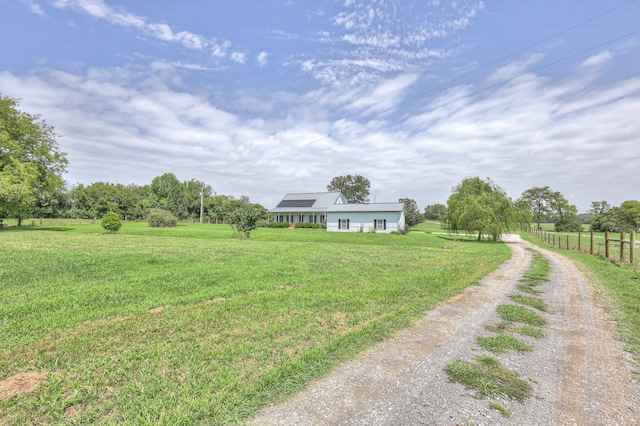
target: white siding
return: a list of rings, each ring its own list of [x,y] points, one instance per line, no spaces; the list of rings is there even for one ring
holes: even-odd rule
[[[383,233],[388,233],[404,229],[404,212],[329,212],[327,215],[327,231],[342,232],[371,232],[375,227],[374,220],[386,220],[386,230],[377,230],[374,232]],[[339,219],[349,219],[349,229],[339,229]]]

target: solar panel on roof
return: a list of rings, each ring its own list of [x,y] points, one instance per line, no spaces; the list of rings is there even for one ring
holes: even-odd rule
[[[316,200],[315,199],[311,199],[309,200],[282,200],[278,206],[276,207],[312,207]]]

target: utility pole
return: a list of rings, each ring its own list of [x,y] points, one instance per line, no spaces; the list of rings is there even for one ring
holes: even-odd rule
[[[204,204],[204,193],[201,189],[200,194],[201,199],[200,208],[200,224],[203,224],[203,220]]]

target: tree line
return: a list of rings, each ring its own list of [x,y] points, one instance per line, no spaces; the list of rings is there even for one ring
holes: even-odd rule
[[[478,177],[465,179],[454,188],[445,209],[439,212],[442,221],[453,231],[477,232],[479,240],[486,236],[495,240],[503,233],[528,226],[532,221],[539,229],[543,222],[553,222],[556,232],[578,232],[583,230],[583,221],[578,218],[577,208],[566,199],[563,194],[548,187],[534,187],[524,191],[518,199],[514,201],[506,195],[505,191],[489,179],[485,180]],[[640,224],[640,201],[630,200],[622,203],[620,207],[611,207],[606,201],[592,202],[592,207],[585,218],[590,218],[591,231],[638,231]],[[435,206],[428,206],[424,214],[435,214]]]
[[[178,220],[199,220],[201,214],[207,222],[227,222],[238,232],[247,236],[259,220],[267,218],[267,209],[259,204],[252,203],[248,197],[216,194],[210,185],[196,179],[181,181],[171,172],[156,177],[147,185],[98,182],[87,185],[79,184],[68,187],[62,176],[68,164],[65,153],[59,150],[56,131],[38,115],[29,114],[18,109],[19,100],[0,94],[0,217],[16,217],[19,226],[26,217],[93,219],[112,213],[125,220],[145,220],[151,210],[167,211]],[[542,222],[554,222],[556,231],[581,231],[583,225],[576,208],[560,192],[551,190],[548,186],[528,189],[515,201],[511,200],[503,189],[489,179],[474,177],[465,179],[453,188],[446,206],[442,204],[428,205],[422,214],[413,198],[399,198],[404,205],[406,226],[414,226],[425,220],[438,220],[444,222],[453,231],[463,230],[496,239],[502,233],[534,221],[539,228]],[[616,208],[605,201],[594,201],[588,215],[593,231],[638,231],[640,224],[640,201],[628,200]],[[351,203],[368,203],[370,180],[360,175],[335,176],[327,186],[327,191],[341,191]]]

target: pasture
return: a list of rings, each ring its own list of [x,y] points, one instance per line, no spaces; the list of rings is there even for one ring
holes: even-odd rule
[[[304,229],[257,229],[248,240],[235,239],[227,225],[182,224],[176,228],[151,228],[145,223],[125,223],[118,234],[108,234],[98,225],[65,223],[58,226],[29,226],[0,230],[0,382],[25,372],[39,373],[43,380],[35,391],[0,399],[0,424],[198,424],[225,424],[242,422],[263,406],[280,401],[343,362],[415,321],[428,310],[480,280],[509,257],[509,249],[502,243],[476,242],[474,238],[430,234],[436,225],[425,225],[425,232],[394,235],[360,233],[346,234]]]

